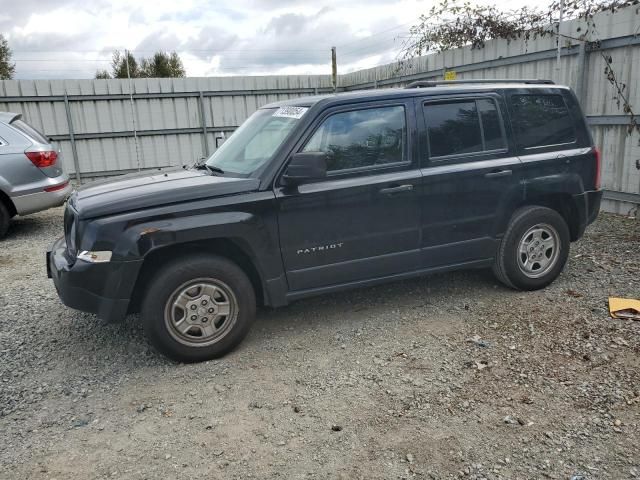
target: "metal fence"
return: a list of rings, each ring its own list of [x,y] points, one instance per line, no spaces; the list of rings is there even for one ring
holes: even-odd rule
[[[213,152],[224,137],[228,135],[261,105],[275,101],[333,91],[329,74],[312,76],[280,76],[168,79],[102,80],[0,81],[0,110],[19,112],[58,143],[63,153],[64,168],[80,181],[142,169],[190,163]],[[422,57],[407,64],[392,64],[341,75],[338,82],[340,91],[398,86],[420,79],[441,79],[446,71],[454,72],[458,79],[505,78],[545,78],[574,87],[588,117],[596,143],[604,151],[603,185],[605,192],[604,209],[625,214],[640,204],[640,171],[635,167],[640,155],[637,135],[626,135],[628,120],[613,100],[615,92],[604,76],[605,58],[611,56],[615,71],[628,86],[626,93],[632,105],[640,106],[640,37],[635,36],[640,29],[640,15],[630,9],[612,14],[600,14],[596,17],[599,45],[562,40],[560,69],[556,62],[557,40],[552,37],[512,41],[492,40],[482,49],[463,48]],[[562,24],[561,33],[573,37],[583,25],[571,20]]]
[[[101,80],[0,81],[0,110],[22,113],[26,119],[54,140],[62,149],[64,169],[79,181],[137,170],[190,163],[213,152],[223,137],[228,135],[260,106],[270,102],[332,91],[329,78],[322,76],[282,76],[278,77],[243,77],[169,79]]]

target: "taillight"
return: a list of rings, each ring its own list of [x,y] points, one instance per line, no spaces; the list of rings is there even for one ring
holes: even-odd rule
[[[41,168],[49,167],[54,165],[57,159],[58,155],[56,151],[34,151],[30,152],[24,152],[29,159],[36,167]]]
[[[70,183],[67,181],[61,184],[48,187],[46,187],[45,186],[44,191],[48,192],[52,192],[64,189]]]
[[[601,186],[601,167],[602,169],[601,160],[601,153],[598,147],[594,147],[594,152],[596,164],[595,178],[594,181],[594,188],[595,190],[599,190]]]

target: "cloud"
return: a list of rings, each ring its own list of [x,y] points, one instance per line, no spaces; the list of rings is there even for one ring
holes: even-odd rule
[[[213,26],[209,26],[201,29],[195,37],[190,38],[181,44],[181,49],[191,53],[197,57],[203,59],[209,59],[236,45],[239,37],[234,34]]]
[[[0,31],[9,32],[13,29],[22,27],[27,24],[31,16],[35,14],[45,15],[56,10],[63,9],[69,11],[101,9],[108,4],[103,0],[98,0],[89,2],[81,0],[21,0],[17,1],[9,0],[4,0],[2,3],[0,19]]]
[[[158,50],[167,51],[179,50],[182,42],[175,33],[163,30],[154,32],[145,37],[132,51],[135,54],[139,54],[142,56],[149,56],[150,53],[158,51]]]
[[[313,17],[299,14],[288,13],[271,19],[265,28],[265,32],[277,35],[295,35],[305,30],[306,27],[313,21]]]
[[[241,53],[235,54],[228,53],[221,55],[219,66],[220,70],[234,70],[232,69],[265,71],[269,68],[281,68],[297,64],[308,66],[327,65],[330,61],[330,46],[353,39],[348,23],[336,17],[329,15],[330,9],[323,9],[316,13],[307,15],[302,14],[286,13],[269,19],[252,38],[242,40],[239,45]]]
[[[0,26],[4,24],[14,53],[18,78],[92,78],[97,68],[109,68],[112,50],[128,48],[137,56],[147,56],[156,50],[178,51],[190,76],[240,74],[329,73],[330,46],[338,46],[338,70],[342,72],[392,59],[399,48],[393,37],[408,30],[409,23],[415,20],[423,7],[421,0],[326,0],[319,5],[300,0],[235,0],[222,5],[212,0],[137,0],[100,0],[88,2],[80,0],[22,0],[9,4],[0,15]],[[401,29],[391,28],[405,23]]]

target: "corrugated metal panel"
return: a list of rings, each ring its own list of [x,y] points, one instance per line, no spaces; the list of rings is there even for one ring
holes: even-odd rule
[[[172,129],[202,129],[201,110],[199,92],[205,92],[204,103],[206,127],[228,127],[227,136],[261,105],[278,100],[313,94],[315,89],[329,89],[331,84],[329,76],[298,76],[198,78],[170,79],[136,79],[131,82],[132,94],[178,94],[186,92],[194,96],[173,98],[138,98],[134,100],[133,116],[128,80],[38,80],[0,81],[0,110],[20,112],[35,127],[51,136],[68,136],[69,132],[63,95],[95,96],[90,99],[69,101],[74,135],[132,131]],[[189,163],[205,155],[202,133],[185,133],[138,137],[138,154],[132,137],[76,140],[80,173],[111,172],[143,168]],[[58,140],[63,155],[63,167],[70,173],[75,173],[71,143],[67,140]],[[2,101],[2,97],[59,97],[54,101]],[[215,150],[215,137],[222,134],[207,133],[210,151]],[[126,95],[117,99],[99,99],[96,95]],[[224,95],[206,96],[210,92],[228,92]],[[306,93],[297,93],[302,89],[306,89]]]
[[[75,172],[64,100],[64,94],[72,97],[69,103],[74,134],[81,136],[76,142],[80,172],[90,177],[137,169],[189,163],[205,155],[202,110],[209,130],[206,135],[209,153],[216,149],[216,138],[229,134],[260,106],[270,102],[313,94],[316,90],[327,91],[331,89],[330,75],[300,75],[295,76],[227,77],[167,79],[103,80],[0,81],[0,110],[22,112],[28,121],[48,135],[59,136],[58,143],[63,153],[63,166],[70,174]],[[613,89],[604,76],[605,56],[611,55],[614,68],[626,85],[630,103],[640,110],[640,45],[635,35],[640,29],[640,16],[630,10],[612,14],[599,14],[596,19],[600,40],[604,39],[607,50],[590,52],[586,56],[584,75],[579,70],[579,49],[576,43],[564,42],[560,71],[556,69],[555,38],[545,37],[522,41],[491,41],[482,49],[463,48],[418,58],[405,65],[391,64],[341,75],[338,83],[344,89],[402,86],[412,79],[405,76],[441,78],[445,67],[457,71],[459,79],[503,78],[543,78],[576,87],[581,78],[585,84],[583,107],[588,116],[621,116],[622,112],[613,100]],[[605,125],[592,126],[595,141],[602,149],[604,158],[603,187],[613,192],[622,192],[625,200],[605,201],[605,208],[627,213],[629,194],[640,195],[640,172],[634,167],[640,155],[637,135],[626,136],[625,125]],[[584,26],[572,20],[563,24],[562,31],[570,36],[584,30]],[[107,134],[120,131],[118,138],[81,138],[95,134]],[[135,128],[139,135],[137,154],[133,137],[125,136]],[[134,115],[131,108],[129,93],[145,97],[134,99]],[[17,101],[14,97],[38,97],[36,101]],[[144,135],[154,130],[162,130],[161,135]],[[105,95],[120,95],[110,99],[99,97]],[[606,123],[607,118],[601,117],[599,123]],[[204,92],[201,106],[200,92]]]

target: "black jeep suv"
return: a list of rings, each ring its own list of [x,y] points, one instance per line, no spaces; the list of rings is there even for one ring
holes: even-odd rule
[[[148,339],[162,352],[181,361],[198,361],[220,356],[231,350],[248,333],[257,305],[281,306],[302,297],[459,268],[492,267],[498,279],[510,287],[527,291],[545,287],[559,275],[567,260],[571,241],[579,239],[600,210],[600,155],[593,142],[579,104],[570,89],[546,81],[418,82],[406,88],[356,92],[283,101],[260,108],[207,160],[188,167],[129,175],[88,185],[70,196],[64,216],[65,235],[53,244],[47,256],[48,271],[64,304],[114,321],[139,310]]]

